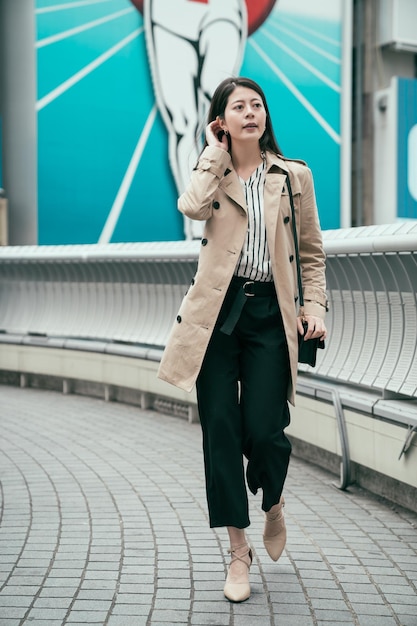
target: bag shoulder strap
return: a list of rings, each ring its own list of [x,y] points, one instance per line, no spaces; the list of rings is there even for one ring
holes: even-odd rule
[[[286,178],[286,182],[288,190],[291,208],[292,218],[292,226],[294,242],[296,262],[297,268],[297,276],[299,297],[299,301],[300,307],[304,307],[304,302],[303,293],[301,273],[299,253],[298,239],[296,225],[294,204],[292,191],[289,174],[287,174]]]

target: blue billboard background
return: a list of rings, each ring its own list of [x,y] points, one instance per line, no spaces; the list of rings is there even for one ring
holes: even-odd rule
[[[38,102],[38,235],[40,244],[95,243],[103,239],[104,228],[109,225],[107,240],[112,242],[177,240],[185,238],[182,217],[176,210],[177,192],[168,159],[167,131],[157,108],[148,60],[142,14],[127,0],[110,0],[100,3],[65,3],[66,9],[57,10],[55,0],[36,0]],[[254,78],[265,89],[279,144],[287,157],[304,159],[313,170],[322,228],[338,228],[340,224],[340,142],[341,16],[331,19],[315,15],[314,3],[304,0],[278,1],[264,23],[247,38],[240,74]],[[309,6],[310,12],[295,11],[297,4]]]
[[[398,78],[398,128],[397,135],[398,139],[397,170],[397,216],[402,219],[417,219],[417,79]]]

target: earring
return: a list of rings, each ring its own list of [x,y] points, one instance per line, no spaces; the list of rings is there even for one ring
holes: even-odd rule
[[[225,130],[224,133],[226,136],[230,133],[229,132],[228,130]]]

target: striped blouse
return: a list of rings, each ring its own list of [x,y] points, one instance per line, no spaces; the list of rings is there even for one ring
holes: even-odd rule
[[[252,174],[247,181],[240,179],[245,195],[248,215],[248,227],[245,240],[235,271],[235,275],[247,278],[251,280],[266,282],[273,280],[269,250],[266,237],[266,232],[264,216],[264,190],[266,171],[266,164],[264,160]]]

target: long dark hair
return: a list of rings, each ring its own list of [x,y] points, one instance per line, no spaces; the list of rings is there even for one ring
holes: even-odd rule
[[[224,118],[225,110],[230,96],[236,88],[240,86],[254,90],[261,97],[266,113],[266,126],[265,131],[259,141],[261,151],[270,151],[276,154],[282,155],[283,154],[276,140],[273,129],[270,115],[264,92],[256,82],[246,77],[231,77],[222,81],[216,89],[212,97],[207,119],[207,125],[218,117]],[[207,146],[207,142],[205,141],[203,149]],[[230,148],[230,137],[229,135],[229,150]]]

